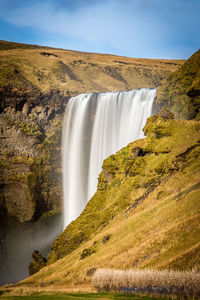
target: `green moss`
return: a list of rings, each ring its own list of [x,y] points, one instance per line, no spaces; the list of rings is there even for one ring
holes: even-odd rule
[[[35,136],[39,137],[38,136],[42,135],[41,131],[39,127],[36,123],[22,122],[21,122],[17,124],[18,128],[22,129],[26,135]]]
[[[165,191],[160,191],[157,195],[157,199],[161,199],[171,194],[169,193],[171,192]]]
[[[10,159],[10,163],[14,163],[21,164],[21,163],[29,166],[33,166],[33,165],[36,161],[37,160],[38,162],[39,157],[36,158],[32,156],[18,155],[20,156],[16,156]]]
[[[96,252],[96,248],[95,245],[92,246],[83,250],[80,256],[80,260],[81,260],[89,256],[90,256]]]
[[[139,174],[140,174],[141,176],[144,171],[145,163],[145,159],[142,157],[138,157],[137,159],[133,160],[134,159],[130,160],[132,159],[127,160],[127,161],[124,167],[125,174],[128,176],[135,176]]]
[[[114,154],[110,156],[105,160],[104,159],[103,167],[101,168],[108,170],[111,174],[115,174],[116,170],[118,170],[119,169],[118,164],[116,160],[116,158]]]
[[[53,210],[50,211],[44,212],[41,217],[41,219],[45,220],[52,217],[53,216],[57,214],[58,213]]]
[[[191,56],[179,69],[169,76],[165,82],[158,88],[156,103],[160,106],[166,105],[174,114],[176,119],[189,119],[194,118],[199,119],[200,105],[200,78],[199,74],[200,64],[200,50],[199,50]]]
[[[105,191],[107,188],[107,182],[102,173],[101,172],[98,178],[98,190],[101,191]]]

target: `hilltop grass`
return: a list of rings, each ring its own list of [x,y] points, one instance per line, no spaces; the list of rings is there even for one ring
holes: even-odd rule
[[[114,91],[148,87],[153,87],[159,85],[162,79],[167,77],[173,71],[183,64],[184,61],[172,60],[168,60],[138,59],[99,54],[87,53],[58,49],[40,47],[28,45],[23,45],[15,43],[0,42],[0,58],[1,62],[0,71],[0,86],[5,87],[10,86],[14,93],[21,94],[37,90],[43,93],[49,93],[53,90],[59,90],[61,94],[73,96],[79,93],[90,92]]]

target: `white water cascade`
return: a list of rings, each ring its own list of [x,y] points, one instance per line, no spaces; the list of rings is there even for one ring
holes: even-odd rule
[[[77,218],[85,207],[88,201],[96,191],[98,174],[101,172],[102,163],[105,158],[114,153],[133,141],[144,137],[142,130],[145,124],[147,118],[151,115],[153,102],[156,95],[156,89],[141,89],[132,91],[86,94],[82,94],[70,99],[66,109],[63,130],[63,179],[64,201],[64,228],[73,220]]]

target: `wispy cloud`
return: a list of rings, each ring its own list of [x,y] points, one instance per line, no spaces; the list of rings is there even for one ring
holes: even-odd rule
[[[198,14],[200,10],[200,2],[197,0],[170,0],[166,1],[160,0],[64,0],[25,1],[1,0],[0,4],[1,8],[0,13],[0,18],[18,28],[28,28],[33,29],[43,36],[43,40],[54,42],[55,40],[58,47],[66,47],[84,51],[105,52],[110,52],[118,54],[139,57],[187,57],[195,51],[200,43],[199,31],[200,27],[200,20]]]

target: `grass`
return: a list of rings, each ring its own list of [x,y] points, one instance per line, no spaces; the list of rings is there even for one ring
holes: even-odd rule
[[[191,297],[198,297],[200,294],[200,273],[195,271],[185,272],[162,270],[164,271],[150,270],[147,269],[143,270],[128,270],[124,271],[120,270],[104,269],[98,269],[95,273],[92,279],[92,283],[95,288],[99,291],[112,291],[119,292],[124,290],[122,289],[126,289],[130,291],[138,291],[146,293],[154,293],[156,292],[162,294],[175,295]]]
[[[103,166],[103,171],[100,176],[98,191],[90,201],[81,215],[76,221],[71,223],[52,245],[49,259],[49,263],[53,261],[58,257],[62,257],[76,249],[78,245],[91,238],[93,234],[102,228],[105,227],[125,210],[131,210],[131,207],[139,207],[141,212],[142,206],[138,206],[139,202],[146,198],[146,195],[154,190],[165,177],[167,181],[175,172],[183,184],[183,181],[188,185],[188,175],[184,177],[184,173],[178,171],[183,163],[182,159],[176,158],[197,142],[199,135],[198,121],[189,123],[182,121],[169,120],[169,121],[156,120],[153,116],[148,122],[145,128],[148,137],[126,147],[114,155],[105,160]],[[147,214],[142,210],[144,225],[143,225],[140,219],[139,228],[135,226],[134,231],[139,230],[145,225],[146,226],[148,219],[159,227],[158,220],[162,223],[159,206],[168,208],[167,212],[175,218],[176,213],[175,209],[177,205],[173,198],[169,199],[167,196],[154,203],[154,209]],[[185,194],[185,200],[179,203],[178,218],[182,219],[181,214],[182,205],[191,207],[191,212],[198,207],[197,195],[192,196],[191,191]],[[131,155],[131,150],[135,145],[139,145],[151,155],[134,158]],[[165,130],[160,138],[154,138],[154,132],[162,126]],[[108,182],[105,174],[104,169],[113,174],[114,178]],[[190,167],[198,168],[198,163],[194,157]],[[174,231],[173,224],[173,220],[165,226],[172,226],[170,230]],[[163,210],[162,218],[167,219]],[[188,194],[191,200],[186,203]],[[175,141],[177,147],[172,147]],[[90,246],[84,248],[92,248],[92,242]],[[149,221],[148,228],[152,226]],[[133,222],[138,219],[134,217]],[[187,212],[183,213],[184,218]],[[182,242],[178,240],[180,246]],[[135,246],[139,243],[135,241]],[[128,236],[128,230],[125,235]],[[172,194],[172,191],[167,192]],[[125,232],[123,229],[123,236]],[[167,201],[170,201],[169,205]]]
[[[147,300],[160,299],[157,297],[155,298],[146,296],[132,295],[114,294],[100,293],[96,294],[92,293],[68,293],[64,294],[58,294],[44,295],[14,296],[1,296],[0,298],[3,300],[27,300],[25,299],[32,300],[49,300],[49,299],[53,300],[57,300],[61,299],[70,300],[78,299],[83,300],[93,299],[94,300],[99,299],[108,300],[106,299],[126,300],[132,299],[137,300]]]
[[[13,92],[17,94],[33,91],[36,89],[44,93],[49,93],[53,90],[58,90],[64,95],[68,94],[72,96],[78,93],[91,92],[114,91],[132,89],[146,87],[153,87],[159,85],[162,79],[167,77],[170,73],[179,67],[184,61],[173,60],[171,61],[167,60],[139,59],[120,57],[112,55],[106,55],[80,52],[58,49],[48,48],[44,51],[53,55],[47,56],[41,55],[42,51],[41,47],[11,43],[6,43],[0,42],[0,58],[1,62],[0,69],[0,84],[3,88],[7,86],[12,87]]]

